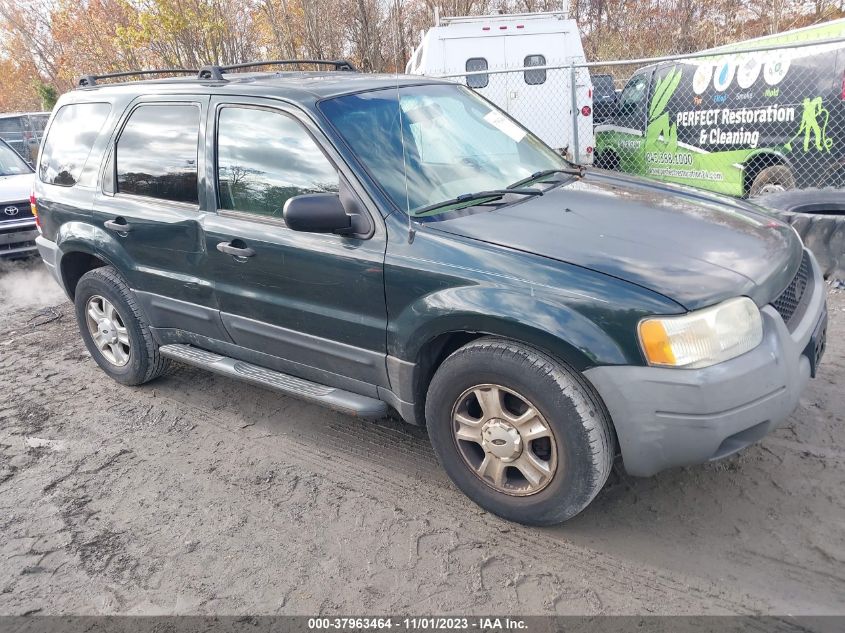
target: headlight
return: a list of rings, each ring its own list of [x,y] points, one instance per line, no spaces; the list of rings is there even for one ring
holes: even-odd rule
[[[762,319],[758,308],[750,298],[742,297],[729,300],[712,307],[677,316],[658,317],[645,319],[640,322],[638,330],[641,347],[649,365],[672,367],[697,368],[709,366],[738,356],[756,347],[763,340]]]

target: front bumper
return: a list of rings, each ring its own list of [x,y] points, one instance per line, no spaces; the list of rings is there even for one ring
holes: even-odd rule
[[[725,457],[760,439],[783,422],[797,407],[800,396],[810,379],[811,361],[806,354],[809,342],[826,309],[826,286],[815,258],[811,257],[813,269],[813,288],[805,314],[791,333],[780,316],[770,304],[762,308],[764,338],[758,347],[736,358],[702,369],[682,369],[624,366],[606,366],[589,369],[584,373],[601,395],[614,422],[626,471],[633,476],[649,476],[667,468],[696,464]]]
[[[18,257],[36,253],[36,248],[35,240],[39,234],[33,217],[24,219],[0,222],[0,257]]]

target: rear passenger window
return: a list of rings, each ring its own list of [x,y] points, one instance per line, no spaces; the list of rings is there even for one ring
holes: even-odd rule
[[[467,86],[474,89],[483,88],[487,86],[489,82],[489,74],[479,74],[477,75],[468,75],[466,78],[467,82]],[[467,72],[483,71],[488,69],[488,61],[484,58],[471,58],[466,61],[465,68]]]
[[[537,85],[545,83],[546,79],[546,69],[541,69],[539,70],[524,70],[524,80],[527,85]],[[542,55],[536,54],[534,55],[529,55],[524,58],[524,67],[541,66],[546,66],[546,58]]]
[[[117,192],[178,202],[198,204],[197,166],[199,122],[200,111],[198,106],[191,104],[153,104],[139,106],[132,112],[117,142],[116,157]]]
[[[100,103],[82,103],[63,106],[57,113],[51,126],[42,150],[41,161],[39,165],[39,179],[45,183],[63,186],[72,186],[76,184],[94,144],[111,109],[110,104]]]
[[[339,188],[339,177],[335,169],[303,126],[291,117],[277,112],[259,109],[228,106],[220,110],[217,137],[219,208],[281,219],[285,202],[292,197],[312,193],[337,193]]]
[[[4,140],[9,140],[5,137],[12,137],[16,140],[18,140],[22,134],[21,118],[17,117],[8,117],[6,118],[0,118],[0,138],[4,138]]]

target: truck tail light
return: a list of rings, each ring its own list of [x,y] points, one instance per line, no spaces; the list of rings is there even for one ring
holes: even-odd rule
[[[40,220],[38,216],[36,197],[35,196],[34,191],[32,191],[29,198],[31,212],[35,220],[36,226],[40,232],[42,232],[42,228]]]
[[[586,148],[586,152],[588,155],[593,153],[593,147],[591,146],[587,146]]]
[[[845,100],[845,73],[843,73],[842,85],[842,89],[841,96],[842,100]]]
[[[583,116],[589,116],[592,112],[592,110],[590,106],[586,105],[582,107],[581,112]]]

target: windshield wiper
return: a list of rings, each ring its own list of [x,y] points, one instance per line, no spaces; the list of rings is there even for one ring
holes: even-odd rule
[[[576,166],[556,169],[549,169],[536,172],[531,175],[508,186],[508,189],[521,187],[521,186],[547,177],[558,173],[572,175],[580,177],[584,177],[585,169],[583,166],[577,165]]]
[[[487,200],[492,201],[501,198],[506,195],[513,194],[529,196],[539,196],[544,195],[542,191],[537,189],[509,188],[505,189],[496,189],[471,193],[462,194],[454,198],[418,208],[411,211],[411,215],[415,217],[423,215],[441,208],[465,203],[469,203],[480,200]],[[465,206],[472,206],[468,204]]]

